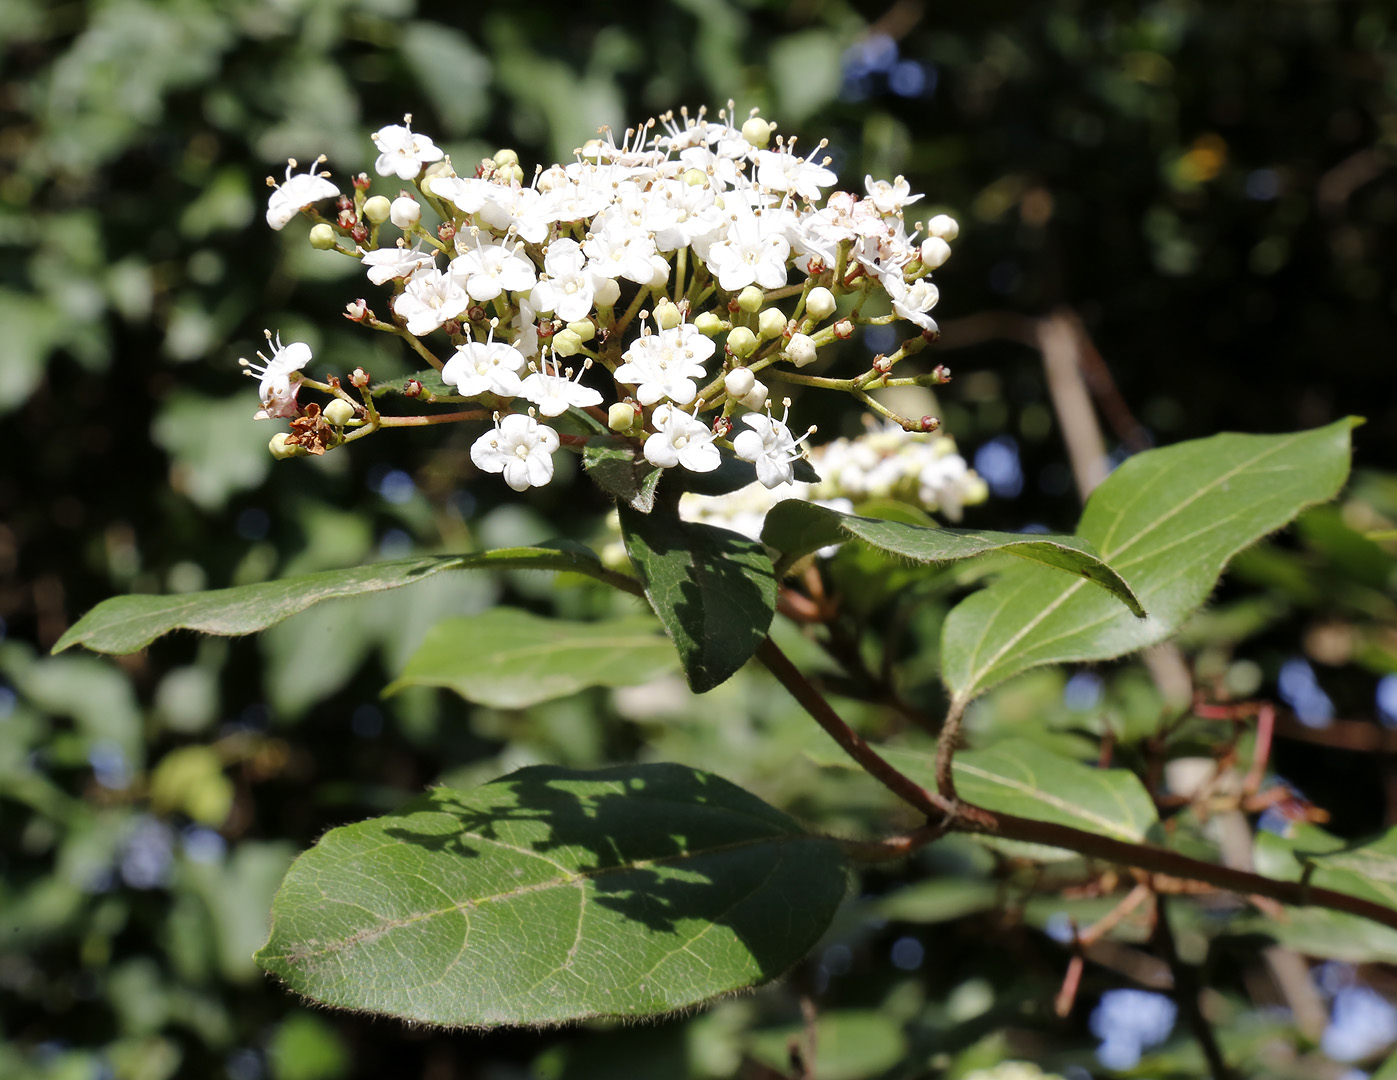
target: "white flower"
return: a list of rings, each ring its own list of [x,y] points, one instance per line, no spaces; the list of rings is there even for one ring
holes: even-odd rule
[[[536,281],[536,273],[533,263],[521,253],[522,243],[511,248],[502,243],[482,243],[477,233],[474,246],[464,237],[458,237],[457,247],[462,253],[451,261],[450,269],[453,276],[461,280],[466,291],[472,299],[484,303],[499,297],[505,291],[526,292],[533,288]]]
[[[542,487],[552,479],[554,468],[551,454],[559,448],[560,440],[556,430],[540,423],[531,415],[512,413],[501,418],[496,414],[496,426],[476,440],[471,449],[471,461],[484,472],[503,473],[505,481],[513,490],[521,492],[530,487]]]
[[[755,464],[758,479],[764,487],[770,489],[782,484],[791,484],[794,479],[794,463],[805,455],[797,440],[792,434],[785,421],[789,413],[789,399],[786,399],[786,415],[779,421],[768,414],[749,414],[741,418],[752,430],[739,433],[733,440],[733,450],[738,457]],[[808,437],[816,429],[812,427],[801,439]]]
[[[270,176],[267,183],[275,189],[270,196],[266,216],[268,225],[279,232],[303,209],[318,201],[340,195],[339,189],[328,180],[329,172],[317,173],[313,170],[327,159],[322,155],[313,162],[306,173],[293,175],[292,171],[297,165],[296,159],[288,159],[284,182],[278,186]]]
[[[542,415],[552,417],[561,415],[570,407],[583,408],[600,405],[603,400],[602,395],[594,389],[581,384],[580,379],[592,362],[588,358],[575,376],[572,368],[563,371],[555,358],[551,374],[546,359],[542,371],[536,370],[524,379],[520,394],[535,404]]]
[[[364,254],[361,263],[368,268],[368,277],[375,285],[381,285],[396,278],[408,278],[419,269],[435,266],[435,251],[422,251],[419,245],[409,249],[400,238],[398,246],[381,248]]]
[[[898,270],[894,269],[884,277],[884,288],[892,303],[894,311],[900,316],[928,331],[937,331],[937,323],[926,313],[939,301],[939,291],[933,283],[924,279],[914,282],[911,286],[907,286]]]
[[[711,245],[705,259],[711,272],[717,277],[721,288],[729,292],[735,292],[755,283],[765,289],[780,288],[786,284],[790,244],[779,227],[770,227],[761,216],[750,212],[739,212],[729,224],[725,235]]]
[[[795,155],[791,146],[778,151],[761,150],[756,154],[757,166],[756,181],[762,187],[772,191],[792,192],[809,202],[819,201],[822,187],[830,187],[837,182],[836,174],[813,160],[814,154],[823,149],[826,144],[822,143],[805,159]]]
[[[595,276],[587,267],[587,260],[578,243],[572,239],[562,238],[553,241],[546,251],[544,263],[545,276],[538,281],[530,295],[530,300],[541,312],[555,312],[561,321],[571,322],[586,318],[592,310],[595,292]]]
[[[520,395],[522,386],[519,374],[526,365],[526,358],[512,345],[493,341],[494,325],[486,342],[470,341],[460,345],[442,368],[441,376],[443,381],[456,386],[461,396],[470,398],[489,393],[506,399]]]
[[[682,405],[691,402],[697,394],[697,385],[694,380],[706,377],[704,363],[717,351],[714,342],[699,332],[693,324],[683,323],[671,329],[652,334],[641,334],[622,355],[625,362],[614,373],[617,381],[636,386],[636,396],[642,405],[650,405],[665,398]]]
[[[429,137],[410,131],[411,114],[404,117],[405,125],[387,125],[372,135],[372,139],[380,153],[375,163],[375,170],[381,176],[396,176],[403,180],[411,180],[417,177],[426,163],[442,160],[443,152]]]
[[[270,359],[259,351],[257,355],[262,361],[261,366],[242,358],[239,362],[245,369],[244,374],[260,378],[259,393],[263,408],[256,418],[287,417],[297,415],[296,398],[301,380],[291,381],[291,375],[302,370],[312,359],[311,346],[302,342],[293,342],[283,347],[278,334],[274,340],[271,330],[265,330],[265,334],[272,351]]]
[[[422,336],[440,327],[446,322],[460,317],[470,307],[470,298],[451,275],[429,268],[417,270],[408,280],[404,292],[393,301],[394,312],[406,320],[408,331],[416,336]]]
[[[589,268],[598,274],[613,279],[621,276],[641,285],[649,285],[656,274],[650,258],[657,253],[654,239],[647,234],[635,232],[620,219],[614,219],[601,230],[589,233],[583,245],[583,250],[590,260]]]
[[[884,180],[876,180],[870,175],[865,176],[865,187],[870,200],[881,213],[890,214],[899,212],[905,207],[923,198],[922,194],[910,195],[910,187],[904,176],[898,175],[892,183]]]
[[[720,454],[713,444],[714,434],[703,422],[677,408],[664,404],[655,409],[651,419],[658,430],[647,438],[643,448],[645,459],[662,468],[669,468],[679,465],[693,472],[708,472],[717,469],[721,462]]]

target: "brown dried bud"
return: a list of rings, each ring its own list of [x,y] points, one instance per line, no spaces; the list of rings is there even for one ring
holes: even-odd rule
[[[331,374],[327,374],[325,380],[328,386],[333,390],[337,390],[341,388],[341,382],[338,376]]]
[[[893,368],[893,363],[886,355],[878,354],[874,359],[872,365],[872,369],[880,374],[887,375]]]
[[[336,224],[341,228],[347,230],[352,229],[357,223],[358,219],[351,206],[350,208],[341,210],[337,216]]]
[[[932,370],[932,375],[937,382],[942,384],[949,383],[952,377],[950,369],[944,365],[939,364]]]
[[[350,231],[351,238],[358,244],[362,244],[367,243],[369,236],[369,228],[359,221]]]
[[[930,416],[923,416],[919,422],[919,430],[925,433],[929,433],[938,429],[941,423],[938,418]]]
[[[716,417],[713,426],[714,434],[718,437],[726,437],[732,429],[733,425],[729,418],[720,415]]]
[[[369,189],[372,181],[366,172],[361,172],[353,177],[353,186],[358,190],[364,191]]]
[[[362,388],[368,385],[370,378],[369,374],[361,367],[356,367],[349,377],[350,384],[357,388]]]
[[[422,382],[414,378],[408,378],[404,385],[404,395],[410,398],[414,398],[418,396],[422,393],[424,388]]]
[[[477,305],[473,305],[467,309],[466,314],[467,319],[474,322],[481,322],[485,320],[487,316],[487,311],[483,306]]]
[[[438,228],[438,235],[440,240],[445,243],[451,243],[456,235],[456,228],[454,222],[448,221],[444,221]]]
[[[315,403],[310,403],[306,407],[302,415],[291,421],[291,432],[284,441],[287,445],[298,446],[312,455],[323,455],[329,447],[333,445],[336,438],[335,429],[322,417],[320,406]]]
[[[353,211],[354,207],[354,201],[348,196],[344,195],[340,195],[336,202],[336,209],[341,212],[346,210]]]
[[[362,322],[368,317],[369,313],[365,299],[361,298],[351,303],[346,305],[344,316],[351,321],[356,322]]]

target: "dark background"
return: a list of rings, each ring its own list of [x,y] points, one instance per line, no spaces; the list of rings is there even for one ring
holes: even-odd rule
[[[596,536],[606,504],[579,478],[518,499],[468,465],[469,434],[389,433],[322,462],[273,462],[236,360],[260,347],[263,326],[315,345],[317,361],[387,377],[413,368],[402,352],[337,315],[365,286],[355,272],[308,248],[302,221],[274,234],[263,225],[264,176],[325,151],[338,183],[373,162],[369,132],[408,113],[461,163],[513,146],[526,165],[563,159],[602,122],[622,126],[681,104],[754,106],[808,143],[826,137],[844,188],[899,173],[963,225],[953,259],[938,272],[944,360],[958,376],[939,399],[946,429],[995,484],[996,495],[968,519],[983,527],[1072,526],[1078,508],[1037,351],[1014,340],[1032,320],[1060,310],[1079,317],[1118,392],[1101,414],[1113,454],[1227,431],[1282,432],[1358,414],[1354,530],[1390,528],[1397,509],[1397,254],[1397,15],[1384,3],[860,3],[668,2],[621,23],[593,4],[441,5],[398,0],[289,0],[285,3],[125,0],[112,3],[0,3],[0,890],[0,1072],[8,1076],[255,1077],[583,1075],[621,1065],[593,1031],[447,1036],[305,1010],[254,972],[248,959],[285,860],[329,827],[388,807],[442,777],[471,782],[536,759],[586,765],[696,746],[615,712],[602,696],[510,718],[429,694],[378,701],[376,692],[435,616],[508,600],[578,614],[598,609],[590,594],[553,599],[535,583],[470,583],[370,610],[351,606],[253,642],[174,639],[121,661],[44,653],[79,614],[111,594],[215,587],[423,549]],[[1288,659],[1311,665],[1339,717],[1372,725],[1379,677],[1397,671],[1390,570],[1352,571],[1341,542],[1322,531],[1276,541],[1219,594],[1225,604],[1264,594],[1272,605],[1243,648],[1273,698]],[[1279,771],[1333,811],[1338,832],[1354,835],[1391,821],[1387,759],[1282,741]],[[926,969],[919,992],[937,1001],[981,970],[999,991],[1025,962],[1052,982],[1054,948],[1026,929],[991,956],[969,931]],[[838,1002],[875,1005],[892,984],[884,954],[897,929],[863,927],[850,941],[863,974]],[[762,793],[790,807],[862,820],[837,798],[768,779]],[[669,1077],[683,1024],[647,1031],[634,1059]],[[1092,1043],[1080,1019],[1053,1033],[1065,1055]],[[1326,652],[1314,634],[1338,626],[1350,648]],[[818,984],[815,962],[776,996]]]

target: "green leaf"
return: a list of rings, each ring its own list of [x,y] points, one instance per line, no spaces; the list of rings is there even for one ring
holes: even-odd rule
[[[1348,844],[1318,828],[1310,827],[1299,831],[1292,851],[1299,863],[1314,867],[1309,880],[1311,884],[1349,894],[1397,910],[1397,828],[1390,829],[1381,835],[1365,842]]]
[[[388,393],[407,396],[406,389],[409,382],[421,383],[421,391],[409,398],[415,403],[433,404],[442,403],[459,403],[469,400],[458,395],[457,388],[444,382],[439,371],[431,368],[407,376],[374,384],[370,389],[373,397],[380,397]]]
[[[592,622],[573,622],[537,616],[516,608],[498,607],[473,616],[447,619],[435,624],[400,676],[383,691],[385,697],[409,686],[445,687],[474,702],[499,708],[521,708],[595,686],[630,686],[646,683],[678,667],[674,648],[649,615]]]
[[[518,547],[468,555],[415,557],[342,570],[325,571],[274,581],[191,594],[122,596],[103,601],[75,624],[54,644],[55,653],[79,644],[98,652],[121,654],[137,651],[176,628],[230,637],[259,631],[324,600],[401,587],[445,570],[476,569],[532,569],[581,573],[629,589],[626,577],[605,570],[593,555],[571,548]]]
[[[703,524],[684,522],[668,513],[642,514],[622,505],[619,512],[624,543],[643,585],[646,596],[676,646],[689,686],[699,694],[722,684],[748,660],[767,633],[774,615],[777,587],[774,569],[761,544],[731,531]]]
[[[1243,548],[1287,523],[1307,506],[1333,497],[1348,476],[1351,418],[1314,431],[1278,436],[1226,434],[1140,454],[1126,461],[1091,495],[1077,530],[1109,564],[1128,579],[1149,616],[1138,620],[1101,592],[1041,566],[1013,566],[995,584],[965,600],[952,611],[943,628],[943,677],[956,698],[963,703],[997,683],[1039,664],[1110,659],[1167,639],[1204,602],[1228,561]]]
[[[1144,843],[1158,819],[1154,802],[1136,775],[1128,770],[1095,768],[1045,749],[1041,744],[1022,739],[1009,739],[983,750],[958,752],[953,761],[955,786],[961,799],[987,810],[1067,826],[1129,843]],[[923,786],[935,789],[935,754],[892,748],[878,750],[893,765]],[[1074,858],[1073,853],[1031,844],[1037,858]]]
[[[941,563],[970,558],[995,550],[1067,571],[1110,591],[1138,617],[1146,615],[1130,586],[1098,556],[1090,543],[1074,536],[993,532],[926,527],[898,521],[856,516],[795,499],[781,502],[768,513],[762,533],[762,542],[782,552],[781,565],[786,565],[803,556],[828,545],[858,539],[877,548],[924,563]]]
[[[619,438],[600,438],[589,441],[582,454],[584,468],[595,483],[617,499],[641,513],[650,513],[653,508],[656,491],[662,471],[642,457],[633,443]]]
[[[665,764],[582,772],[551,767],[526,768],[468,792],[438,789],[392,815],[332,830],[294,864],[273,904],[271,936],[255,959],[296,991],[325,1004],[452,1026],[543,1024],[596,1016],[644,1017],[667,1013],[780,975],[816,944],[846,892],[846,865],[835,841],[807,835],[788,817],[726,781],[686,767]]]

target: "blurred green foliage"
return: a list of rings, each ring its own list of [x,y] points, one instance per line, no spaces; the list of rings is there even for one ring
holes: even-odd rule
[[[1397,559],[1389,533],[1397,524],[1397,173],[1397,15],[1380,2],[875,4],[848,0],[668,0],[625,20],[604,4],[457,5],[391,0],[0,0],[0,659],[0,1075],[17,1078],[317,1080],[356,1076],[778,1076],[806,994],[819,1006],[831,1077],[961,1075],[1011,1056],[1094,1068],[1084,1005],[1062,1022],[1050,1010],[1069,951],[1039,929],[1073,908],[1040,904],[1013,865],[959,839],[871,877],[822,950],[775,989],[651,1028],[480,1035],[430,1033],[305,1010],[254,971],[271,895],[292,856],[328,828],[398,804],[432,782],[476,783],[523,764],[674,760],[712,770],[830,831],[864,834],[891,811],[881,788],[828,763],[831,748],[778,687],[750,673],[696,700],[676,680],[503,711],[419,688],[377,699],[435,621],[506,601],[576,619],[633,613],[597,589],[518,575],[458,580],[313,610],[253,642],[176,639],[126,661],[42,655],[77,614],[112,593],[210,588],[405,553],[593,536],[606,505],[580,481],[510,502],[475,478],[461,437],[409,432],[319,460],[273,465],[236,364],[272,328],[385,379],[417,366],[335,315],[361,286],[347,262],[315,258],[296,223],[277,235],[262,226],[263,176],[325,151],[340,178],[370,164],[369,131],[409,113],[462,163],[512,145],[526,162],[564,159],[603,122],[620,127],[681,103],[757,105],[805,140],[826,136],[844,182],[900,172],[964,222],[956,259],[939,273],[947,361],[958,373],[939,410],[964,450],[1012,437],[1026,470],[1024,494],[983,508],[975,525],[1070,524],[1077,516],[1038,358],[1005,328],[1064,304],[1081,315],[1131,411],[1107,411],[1112,444],[1127,448],[1232,429],[1278,431],[1366,413],[1352,494],[1238,560],[1236,577],[1184,641],[1199,684],[1270,698],[1288,661],[1312,663],[1353,746],[1281,740],[1275,767],[1333,813],[1332,829],[1349,836],[1393,820],[1391,744],[1374,722],[1376,679],[1397,673]],[[996,690],[967,717],[977,745],[1020,736],[1090,759],[1108,731],[1128,764],[1172,711],[1140,667],[1120,664],[1063,693],[1073,672],[1036,672]],[[850,598],[847,641],[876,663],[887,646],[902,695],[936,712],[938,632],[949,603],[984,567],[915,575],[874,552],[845,549],[827,575]],[[1322,1076],[1315,1036],[1276,1022],[1252,988],[1266,928],[1199,918],[1175,932],[1213,975],[1228,1050],[1278,1076]],[[1392,960],[1373,927],[1315,923],[1287,933],[1310,955]],[[904,722],[847,687],[840,710],[866,733],[895,738]],[[1197,1050],[1178,1033],[1139,1074],[1196,1075]],[[815,646],[787,629],[782,647],[842,689]],[[1240,738],[1234,724],[1193,720],[1200,753]],[[1091,965],[1080,1000],[1127,981],[1117,967]],[[1180,842],[1209,843],[1205,823],[1185,819]],[[1110,939],[1123,950],[1142,940],[1128,919]]]

